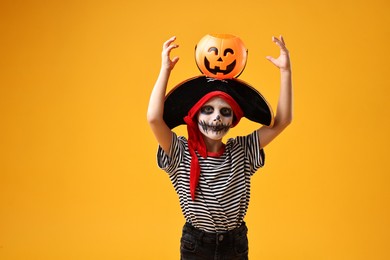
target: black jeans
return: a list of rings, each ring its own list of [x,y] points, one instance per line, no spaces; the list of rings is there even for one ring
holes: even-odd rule
[[[181,260],[248,260],[248,249],[247,228],[244,221],[241,226],[231,231],[220,233],[213,233],[205,232],[194,227],[190,223],[186,223],[183,228],[181,243]]]

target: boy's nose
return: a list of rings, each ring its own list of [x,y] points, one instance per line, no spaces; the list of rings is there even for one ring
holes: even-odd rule
[[[220,115],[216,115],[218,116],[214,119],[214,121],[218,121],[221,120]]]

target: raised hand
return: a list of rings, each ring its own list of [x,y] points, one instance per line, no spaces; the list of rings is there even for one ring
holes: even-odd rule
[[[273,36],[272,39],[272,41],[276,43],[280,48],[280,55],[278,58],[274,58],[270,56],[265,57],[277,67],[281,70],[285,71],[289,71],[291,70],[291,66],[290,61],[289,52],[286,46],[283,36],[282,37],[281,35],[279,40],[278,38]]]
[[[177,56],[172,59],[170,59],[170,54],[172,50],[172,49],[177,48],[180,46],[176,44],[174,44],[174,41],[177,39],[175,38],[177,37],[173,36],[163,44],[162,59],[162,68],[169,69],[167,70],[172,70],[178,61],[180,59]]]

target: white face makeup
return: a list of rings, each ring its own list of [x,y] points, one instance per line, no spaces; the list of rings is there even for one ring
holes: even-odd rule
[[[201,108],[198,114],[198,123],[200,131],[203,135],[213,140],[219,140],[223,138],[231,127],[233,120],[233,111],[229,104],[223,99],[219,97],[214,97],[204,104]]]

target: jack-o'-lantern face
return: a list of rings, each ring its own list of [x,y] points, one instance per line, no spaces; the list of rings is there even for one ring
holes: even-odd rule
[[[233,35],[224,34],[205,35],[199,42],[196,47],[195,54],[196,63],[201,72],[207,76],[222,79],[238,77],[245,67],[247,58],[247,51],[241,39]]]

